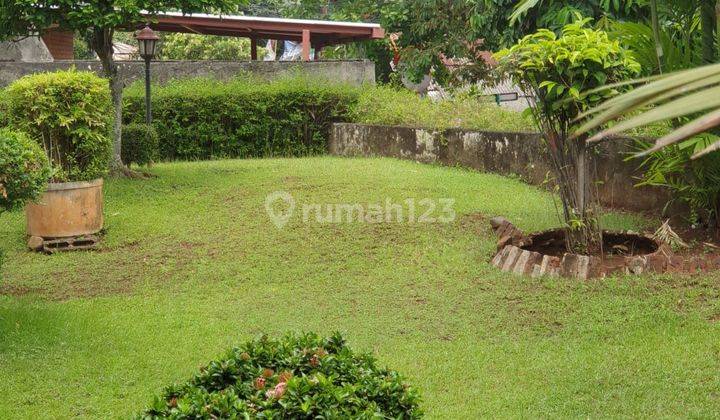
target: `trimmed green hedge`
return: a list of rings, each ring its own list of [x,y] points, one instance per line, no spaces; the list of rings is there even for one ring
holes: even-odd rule
[[[211,362],[186,383],[169,387],[137,418],[142,419],[170,418],[174,419],[249,418],[336,419],[340,418],[385,419],[413,419],[422,417],[417,391],[403,383],[402,378],[397,372],[378,367],[374,358],[368,354],[356,354],[346,344],[340,334],[325,338],[312,334],[288,335],[278,340],[263,337],[232,350],[223,358]]]
[[[358,98],[358,89],[343,85],[317,81],[298,76],[262,83],[254,78],[240,78],[227,82],[203,79],[175,81],[163,86],[155,87],[152,94],[153,124],[159,135],[161,159],[184,159],[188,160],[233,157],[244,158],[251,157],[300,156],[325,153],[330,125],[334,122],[345,120]],[[137,83],[125,92],[124,123],[143,123],[145,114],[144,91]]]
[[[26,133],[32,139],[42,145],[48,156],[53,167],[53,182],[63,182],[86,181],[102,177],[107,173],[111,155],[112,142],[110,135],[113,117],[113,112],[107,80],[99,77],[94,73],[72,69],[70,70],[27,75],[15,81],[3,91],[8,123],[10,128]]]
[[[152,126],[145,123],[133,123],[122,127],[122,146],[121,157],[123,162],[127,165],[135,164],[140,165],[149,165],[158,159],[159,137],[156,130]]]

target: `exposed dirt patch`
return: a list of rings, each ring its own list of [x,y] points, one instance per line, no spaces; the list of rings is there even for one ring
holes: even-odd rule
[[[23,296],[37,294],[44,289],[39,288],[35,288],[17,285],[7,284],[0,284],[0,295],[4,295],[16,297],[21,297]]]
[[[138,285],[147,282],[160,284],[174,278],[180,278],[194,261],[201,256],[212,256],[207,244],[182,241],[174,244],[169,243],[158,249],[144,249],[141,243],[133,242],[116,247],[100,249],[98,253],[103,255],[102,261],[95,261],[91,264],[64,268],[46,274],[48,279],[40,286],[22,284],[33,282],[32,278],[20,278],[6,279],[5,284],[0,284],[0,294],[17,297],[31,295],[51,301],[61,301],[77,298],[89,298],[116,295],[124,295],[133,293]],[[108,269],[103,269],[103,264]]]
[[[459,224],[463,231],[469,231],[475,234],[480,235],[487,235],[491,233],[491,230],[487,222],[487,217],[480,213],[473,213],[464,215],[459,219]]]
[[[624,232],[613,232],[607,231],[603,233],[603,258],[609,258],[619,256],[634,256],[651,254],[659,250],[659,243],[646,236]],[[544,255],[549,255],[561,257],[567,252],[565,241],[565,232],[562,230],[550,230],[537,234],[529,235],[531,243],[520,248],[527,250],[540,253]]]

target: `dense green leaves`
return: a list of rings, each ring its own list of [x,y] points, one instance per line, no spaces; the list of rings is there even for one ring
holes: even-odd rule
[[[161,159],[202,159],[224,157],[300,156],[325,152],[331,122],[345,120],[359,93],[358,89],[339,84],[330,84],[301,77],[291,77],[266,83],[248,76],[225,82],[204,79],[177,81],[153,90],[154,125],[160,136]],[[124,119],[128,122],[142,122],[144,118],[144,91],[137,86],[129,90],[125,98]]]
[[[159,137],[157,132],[152,126],[145,123],[133,123],[123,127],[122,136],[123,147],[122,150],[122,161],[127,165],[135,164],[142,165],[147,165],[153,162],[159,158]]]
[[[586,28],[587,19],[563,27],[561,37],[549,30],[542,29],[536,33],[525,37],[515,45],[496,54],[496,58],[500,61],[501,69],[520,85],[526,86],[537,93],[537,106],[546,117],[559,120],[567,128],[578,115],[616,93],[614,89],[598,92],[593,89],[639,74],[640,66],[628,51],[623,48],[617,40],[610,40],[606,32]]]
[[[44,190],[51,175],[50,165],[45,154],[38,144],[22,133],[3,128],[0,132],[0,212],[13,210],[22,207],[26,201],[35,199]]]
[[[111,149],[111,141],[109,136],[112,120],[112,107],[110,101],[109,89],[106,81],[90,72],[81,72],[74,70],[29,75],[17,80],[6,89],[9,124],[12,128],[25,132],[33,139],[43,146],[50,159],[54,169],[53,180],[58,182],[91,180],[102,176],[107,172]]]
[[[238,5],[245,2],[237,0],[165,0],[161,1],[133,0],[112,1],[106,0],[94,0],[81,2],[66,0],[58,0],[38,2],[34,0],[4,0],[0,5],[0,23],[8,23],[0,27],[0,38],[17,35],[24,35],[35,30],[41,31],[54,25],[58,25],[64,28],[82,31],[93,28],[116,28],[141,22],[142,18],[141,11],[152,13],[170,10],[181,10],[187,13],[214,11],[235,11]]]
[[[417,392],[403,383],[402,378],[397,372],[378,367],[370,354],[354,354],[340,334],[325,338],[312,334],[299,335],[288,335],[281,339],[259,338],[229,352],[223,358],[211,362],[185,384],[168,387],[140,417],[145,419],[162,418],[376,418],[418,418],[422,416]]]

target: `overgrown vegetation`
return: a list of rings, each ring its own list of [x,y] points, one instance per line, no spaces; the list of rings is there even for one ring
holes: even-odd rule
[[[15,81],[6,89],[8,118],[10,127],[28,134],[34,140],[41,144],[53,167],[53,182],[79,181],[87,181],[101,177],[107,173],[111,152],[110,132],[112,124],[112,109],[107,81],[89,72],[83,72],[72,70],[29,75]]]
[[[209,363],[187,383],[168,387],[140,417],[148,419],[165,418],[366,418],[418,418],[422,416],[417,392],[405,384],[397,372],[377,367],[375,359],[370,354],[355,354],[347,345],[344,338],[337,333],[327,338],[308,333],[300,335],[287,335],[279,340],[264,336],[232,350],[222,358]]]
[[[712,153],[698,159],[691,159],[692,156],[712,143],[718,140],[716,136],[709,134],[697,136],[654,152],[646,156],[642,161],[641,167],[643,170],[642,179],[639,185],[649,185],[669,189],[673,199],[667,203],[666,208],[676,202],[686,205],[690,212],[687,218],[690,223],[700,227],[718,229],[720,219],[720,153]],[[648,142],[639,142],[640,151],[646,150],[653,145]]]
[[[532,92],[534,99],[531,105],[532,116],[548,147],[556,184],[562,204],[562,215],[567,226],[566,240],[569,252],[594,253],[601,251],[602,239],[595,212],[592,208],[591,156],[589,152],[588,135],[571,137],[578,125],[577,119],[594,106],[617,93],[617,87],[598,92],[593,89],[619,82],[639,73],[640,67],[629,51],[623,48],[617,40],[610,40],[607,33],[585,27],[589,18],[564,26],[561,37],[549,30],[541,30],[524,38],[511,48],[498,52],[496,56],[500,62],[500,72],[509,77],[527,92]]]
[[[354,112],[351,118],[353,122],[372,124],[411,126],[437,129],[454,128],[459,128],[498,131],[534,131],[535,129],[531,119],[518,112],[504,109],[489,101],[484,102],[476,98],[460,96],[454,99],[438,101],[434,101],[428,98],[422,98],[412,91],[385,86],[363,88]]]

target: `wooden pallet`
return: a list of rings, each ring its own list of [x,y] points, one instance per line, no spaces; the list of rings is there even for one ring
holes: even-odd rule
[[[51,253],[81,250],[88,250],[96,248],[99,243],[99,237],[95,235],[84,235],[84,236],[61,238],[54,238],[44,239],[42,249],[43,252],[53,254]]]

